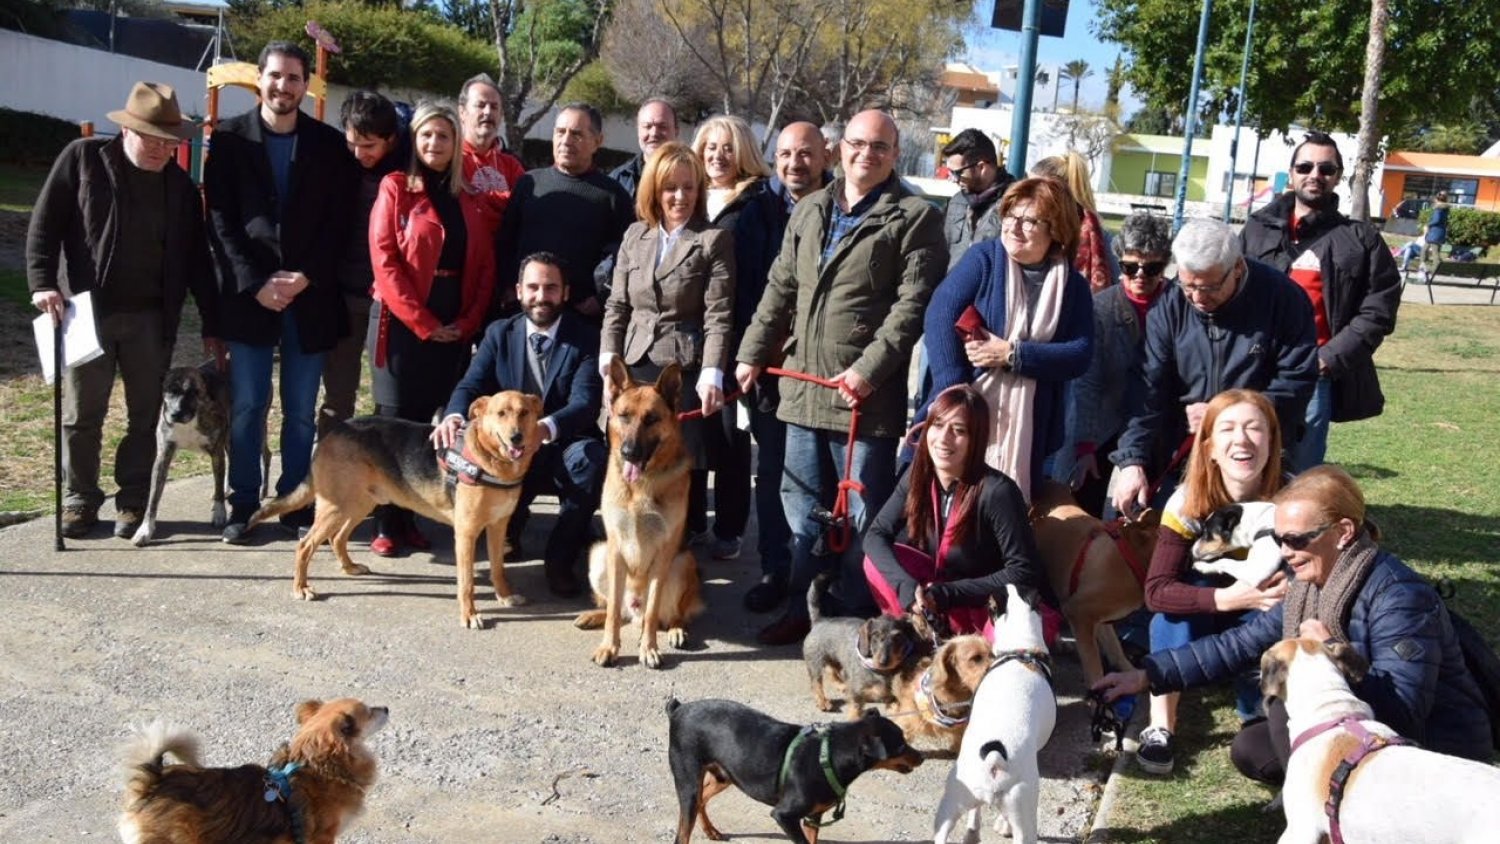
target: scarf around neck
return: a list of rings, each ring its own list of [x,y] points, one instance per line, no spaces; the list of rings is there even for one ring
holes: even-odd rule
[[[1327,627],[1335,639],[1347,641],[1347,626],[1354,602],[1373,568],[1380,547],[1363,529],[1355,541],[1340,554],[1326,582],[1322,587],[1298,580],[1292,582],[1284,599],[1283,638],[1297,638],[1302,621],[1317,618]]]

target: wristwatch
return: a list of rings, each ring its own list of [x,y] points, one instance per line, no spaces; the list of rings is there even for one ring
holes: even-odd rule
[[[1010,344],[1006,357],[1005,357],[1001,364],[1001,370],[1008,372],[1013,371],[1016,361],[1016,348],[1014,344]]]

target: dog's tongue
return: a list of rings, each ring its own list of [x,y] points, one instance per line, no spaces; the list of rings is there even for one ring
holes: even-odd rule
[[[635,463],[627,461],[623,463],[623,472],[624,478],[627,483],[634,483],[639,480],[641,473],[641,468]]]
[[[518,460],[524,455],[524,448],[520,447],[513,447],[515,446],[509,448],[508,452],[511,459]]]

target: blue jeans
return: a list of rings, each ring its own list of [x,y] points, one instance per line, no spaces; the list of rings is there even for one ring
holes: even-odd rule
[[[262,480],[260,459],[272,384],[272,365],[278,346],[229,342],[232,404],[228,479],[230,507],[253,509],[259,505]],[[275,495],[283,495],[293,490],[307,477],[316,430],[315,415],[325,353],[304,353],[301,349],[295,322],[289,310],[283,312],[281,339],[279,345],[281,357],[281,475],[275,485]]]
[[[825,528],[810,517],[816,507],[832,508],[844,469],[848,432],[812,429],[789,423],[786,427],[786,450],[780,497],[794,538],[789,581],[788,615],[805,619],[807,612],[805,596],[815,576],[827,565],[813,555],[814,546]],[[848,495],[852,542],[838,560],[839,578],[836,593],[845,614],[872,615],[877,610],[864,576],[861,536],[870,521],[889,496],[895,483],[896,438],[858,437],[855,444],[851,476],[865,487],[863,495],[852,492]]]
[[[1303,436],[1290,450],[1291,470],[1299,473],[1325,462],[1332,407],[1331,381],[1325,377],[1319,377],[1313,394],[1307,406]]]
[[[774,411],[764,411],[751,407],[750,412],[751,432],[758,449],[755,468],[754,500],[757,523],[757,547],[763,574],[785,579],[789,575],[793,537],[781,499],[781,489],[786,452],[787,424],[776,418]]]
[[[1252,619],[1257,611],[1234,612],[1181,615],[1161,613],[1153,614],[1149,625],[1152,654],[1187,646],[1192,642],[1238,626]],[[1252,668],[1237,675],[1234,681],[1237,713],[1243,721],[1261,715],[1262,694],[1258,682],[1258,668]],[[1200,585],[1207,585],[1207,579],[1190,576],[1189,580]]]

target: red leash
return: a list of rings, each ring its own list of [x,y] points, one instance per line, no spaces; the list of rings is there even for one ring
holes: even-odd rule
[[[1150,485],[1147,496],[1148,505],[1165,482],[1181,464],[1185,459],[1191,450],[1194,438],[1194,434],[1189,434],[1183,440],[1173,455],[1167,466],[1155,482]]]
[[[859,412],[857,402],[851,406],[849,430],[846,446],[846,458],[843,475],[838,484],[835,502],[830,514],[830,522],[826,537],[826,543],[829,549],[836,553],[841,553],[849,547],[852,539],[852,529],[849,518],[849,504],[848,497],[850,492],[864,493],[864,486],[852,478],[853,455],[857,436]],[[763,373],[803,381],[836,390],[841,386],[839,382],[802,372],[767,366]],[[677,414],[680,422],[704,418],[703,410],[699,409]],[[726,407],[743,396],[743,391],[738,391],[725,396],[724,403]]]

